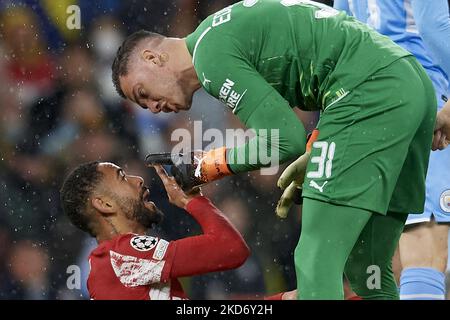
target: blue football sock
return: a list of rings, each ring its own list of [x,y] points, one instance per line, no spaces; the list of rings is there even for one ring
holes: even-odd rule
[[[400,300],[445,300],[445,274],[433,268],[407,268],[402,271],[400,282]]]

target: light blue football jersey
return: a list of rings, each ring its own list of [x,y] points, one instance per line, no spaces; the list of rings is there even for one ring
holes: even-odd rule
[[[350,15],[374,28],[380,33],[389,37],[395,42],[413,54],[423,66],[434,84],[438,103],[438,109],[442,107],[448,91],[448,75],[450,75],[450,26],[449,9],[447,0],[334,0],[334,8],[346,11]],[[426,200],[424,212],[420,214],[410,214],[406,223],[411,224],[430,221],[432,215],[437,222],[450,222],[450,172],[447,167],[450,162],[450,147],[442,151],[431,152],[426,181]]]
[[[346,11],[350,15],[372,27],[380,33],[389,37],[395,42],[413,54],[425,68],[436,89],[439,107],[443,105],[442,95],[447,95],[448,89],[448,78],[446,74],[450,74],[450,25],[448,4],[446,0],[334,0],[334,8]]]

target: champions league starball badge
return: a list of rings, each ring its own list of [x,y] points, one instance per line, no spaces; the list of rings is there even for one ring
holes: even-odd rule
[[[149,236],[136,236],[132,238],[131,237],[130,243],[133,248],[139,251],[148,251],[152,249],[156,246],[158,242],[158,238]]]

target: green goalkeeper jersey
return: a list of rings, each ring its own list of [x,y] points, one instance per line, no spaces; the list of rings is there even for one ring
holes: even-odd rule
[[[305,131],[291,108],[296,107],[307,111],[324,110],[349,94],[353,88],[370,78],[372,74],[409,53],[385,37],[349,16],[330,7],[312,1],[296,0],[246,0],[225,8],[205,19],[193,33],[187,36],[186,43],[201,85],[208,93],[224,102],[248,128],[278,130],[277,144],[271,143],[268,135],[260,135],[243,146],[231,148],[227,155],[227,162],[234,173],[257,169],[268,164],[261,162],[259,152],[252,152],[252,147],[261,145],[263,140],[267,140],[272,158],[275,150],[278,158],[276,162],[281,163],[303,154],[305,145]],[[256,155],[257,160],[236,161],[236,158],[251,157]]]
[[[195,68],[202,85],[207,92],[224,102],[244,123],[252,112],[274,89],[293,107],[297,106],[304,110],[322,110],[344,96],[376,71],[409,54],[390,40],[345,14],[327,6],[312,1],[294,0],[251,0],[237,3],[221,10],[205,19],[196,30],[186,38],[188,49],[192,55]]]

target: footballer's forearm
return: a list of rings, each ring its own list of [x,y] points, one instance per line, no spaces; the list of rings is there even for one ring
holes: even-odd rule
[[[207,198],[199,196],[191,200],[187,205],[186,209],[202,227],[203,234],[174,241],[175,251],[170,274],[171,278],[183,277],[236,268],[243,264],[249,255],[249,249],[244,239],[227,218]]]
[[[302,123],[287,102],[280,103],[276,96],[269,95],[260,106],[255,109],[246,121],[246,126],[255,130],[256,136],[243,145],[232,148],[227,150],[226,160],[229,167],[233,173],[244,172],[283,163],[299,156],[305,152],[306,137],[305,130]]]
[[[198,165],[198,169],[195,174],[201,178],[203,182],[208,182],[216,180],[228,175],[255,170],[264,167],[269,167],[278,165],[295,158],[303,154],[305,150],[306,138],[305,130],[302,123],[289,105],[286,100],[282,99],[277,92],[269,93],[264,99],[250,114],[246,114],[243,119],[247,127],[253,129],[256,136],[248,140],[246,143],[226,149],[225,147],[211,150],[205,153]],[[237,116],[244,117],[238,111]],[[234,135],[234,139],[240,138]],[[232,142],[228,141],[228,145]]]

